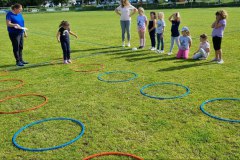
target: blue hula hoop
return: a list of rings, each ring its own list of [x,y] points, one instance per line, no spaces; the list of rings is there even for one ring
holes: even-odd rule
[[[206,111],[205,112],[204,106],[208,103],[216,101],[229,100],[240,101],[240,99],[238,98],[213,98],[215,99],[211,99],[206,101],[201,104],[200,109],[203,113],[211,117],[212,118],[223,121],[232,122],[238,122],[239,124],[240,120],[236,120],[232,119],[224,118],[213,115]]]
[[[109,71],[111,72],[107,72],[100,74],[99,74],[97,78],[98,78],[98,80],[105,82],[111,83],[126,82],[133,80],[138,77],[138,74],[135,73],[130,71]],[[133,75],[134,76],[130,78],[125,80],[105,80],[101,77],[104,75],[114,74],[115,73],[128,73]]]
[[[44,119],[37,121],[36,121],[25,126],[18,130],[14,135],[12,139],[13,144],[18,148],[26,151],[30,151],[35,152],[42,151],[53,150],[61,148],[71,144],[78,140],[80,138],[81,138],[84,133],[85,129],[85,128],[82,122],[79,121],[71,118],[66,118],[61,117],[57,118],[50,118]],[[48,148],[27,148],[19,145],[16,141],[17,136],[24,130],[29,127],[34,126],[32,125],[38,124],[44,122],[51,121],[54,120],[69,120],[78,124],[82,127],[82,129],[80,133],[79,133],[77,137],[76,137],[70,141],[60,145]]]
[[[167,82],[158,82],[156,83],[148,84],[144,86],[140,89],[140,93],[145,96],[151,98],[163,100],[166,99],[174,99],[181,98],[188,95],[190,93],[190,89],[187,87],[183,85],[177,83]],[[152,86],[156,86],[157,85],[175,85],[183,88],[187,90],[186,91],[184,94],[177,96],[166,97],[162,97],[150,95],[144,92],[145,89]]]

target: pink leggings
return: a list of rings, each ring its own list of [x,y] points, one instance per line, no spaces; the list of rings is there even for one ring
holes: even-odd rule
[[[185,50],[182,50],[180,48],[177,54],[176,58],[181,59],[179,58],[188,59],[189,51],[189,49]]]

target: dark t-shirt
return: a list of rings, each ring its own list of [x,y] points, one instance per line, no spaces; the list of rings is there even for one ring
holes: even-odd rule
[[[59,28],[60,36],[60,40],[65,40],[69,41],[69,35],[70,29],[65,29],[62,27]]]
[[[178,37],[180,35],[179,32],[178,27],[179,29],[180,21],[174,21],[172,20],[171,34],[172,37]]]

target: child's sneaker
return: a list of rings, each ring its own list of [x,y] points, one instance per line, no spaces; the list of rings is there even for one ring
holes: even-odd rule
[[[221,59],[216,62],[219,64],[223,64],[224,63],[223,59]]]
[[[122,42],[122,47],[125,47],[125,42]]]
[[[168,55],[172,55],[172,52],[169,52]]]
[[[66,60],[65,59],[63,63],[65,64],[68,64],[68,61]]]
[[[69,58],[67,61],[68,63],[72,63],[72,62]]]
[[[128,47],[132,46],[130,44],[130,42],[128,42],[127,47]]]
[[[154,47],[153,47],[149,50],[154,51],[157,49]]]
[[[138,49],[143,49],[143,46],[139,46]]]
[[[160,53],[164,53],[164,50],[160,50]]]
[[[215,58],[211,60],[211,62],[218,61],[218,60],[219,59]]]

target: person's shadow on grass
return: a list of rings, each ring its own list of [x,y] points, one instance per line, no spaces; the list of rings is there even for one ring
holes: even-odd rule
[[[209,61],[205,61],[207,62],[199,63],[194,63],[183,65],[170,67],[161,69],[160,69],[156,72],[166,72],[170,71],[179,70],[185,69],[193,67],[198,67],[206,65],[213,65],[217,63],[213,63]],[[183,61],[186,62],[186,61],[187,60]]]

